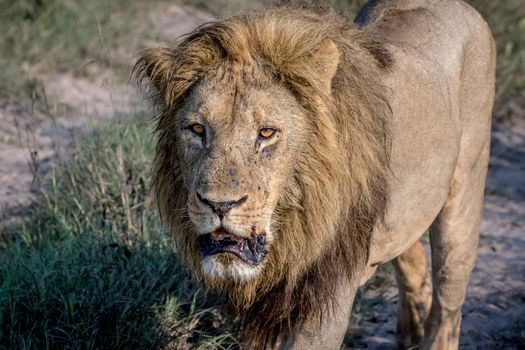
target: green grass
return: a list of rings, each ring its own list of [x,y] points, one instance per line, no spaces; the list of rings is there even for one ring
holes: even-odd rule
[[[0,98],[24,98],[34,96],[38,82],[38,75],[53,72],[67,72],[88,77],[108,68],[118,71],[118,75],[127,76],[129,69],[127,62],[123,62],[114,52],[116,48],[126,47],[133,50],[139,45],[139,40],[143,40],[140,8],[137,3],[123,0],[92,0],[88,1],[70,0],[0,0],[0,66]]]
[[[118,123],[87,135],[78,144],[72,161],[52,172],[43,186],[41,199],[33,210],[32,220],[22,227],[14,228],[5,236],[0,250],[0,347],[12,349],[46,349],[50,348],[77,349],[155,349],[163,347],[177,349],[227,349],[237,346],[230,332],[223,324],[222,316],[185,272],[159,221],[149,195],[148,174],[152,152],[150,128],[144,125],[129,123]]]
[[[482,14],[489,24],[497,43],[498,54],[497,77],[496,104],[494,110],[495,117],[499,119],[525,118],[525,2],[521,0],[498,0],[494,1],[476,0],[470,0],[469,2]]]

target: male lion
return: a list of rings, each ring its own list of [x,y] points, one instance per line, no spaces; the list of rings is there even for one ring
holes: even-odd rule
[[[157,140],[153,184],[161,214],[190,270],[211,290],[224,296],[241,320],[243,338],[247,348],[339,349],[346,331],[354,295],[379,264],[393,260],[400,291],[398,338],[400,347],[420,346],[435,349],[457,349],[462,306],[470,273],[475,260],[489,150],[491,111],[494,95],[495,49],[490,30],[475,10],[459,0],[373,0],[362,9],[354,24],[329,9],[309,6],[303,3],[284,4],[262,12],[254,12],[200,27],[174,47],[147,48],[136,65],[138,77],[148,81],[161,110],[156,123]],[[431,236],[433,293],[430,299],[424,250],[418,239],[428,228]]]

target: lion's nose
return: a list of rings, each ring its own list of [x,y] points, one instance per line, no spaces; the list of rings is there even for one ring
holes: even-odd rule
[[[197,192],[197,198],[203,203],[211,208],[214,213],[218,215],[221,221],[227,213],[233,208],[239,206],[248,200],[246,195],[240,199],[235,201],[220,202],[212,201],[208,199],[203,197]]]

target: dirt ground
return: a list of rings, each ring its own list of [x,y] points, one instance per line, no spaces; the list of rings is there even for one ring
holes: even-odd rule
[[[463,310],[463,319],[460,343],[460,349],[510,349],[525,348],[525,231],[525,119],[511,123],[494,123],[490,166],[487,186],[485,211],[482,225],[478,260],[472,276]],[[140,110],[141,104],[134,85],[118,84],[110,72],[105,72],[97,79],[88,80],[64,73],[39,77],[50,101],[55,101],[61,108],[60,116],[52,118],[44,113],[25,113],[13,103],[0,101],[0,221],[6,223],[23,216],[25,209],[34,197],[34,171],[45,173],[55,160],[66,154],[76,135],[93,123],[109,119],[119,114]],[[358,321],[359,337],[358,347],[373,349],[395,349],[395,325],[397,305],[397,290],[390,282],[376,283],[379,288],[368,288],[361,299],[370,306]],[[209,13],[189,7],[171,5],[162,11],[150,14],[150,18],[159,40],[170,41],[200,24],[213,19]],[[40,168],[34,169],[32,160],[35,156]]]

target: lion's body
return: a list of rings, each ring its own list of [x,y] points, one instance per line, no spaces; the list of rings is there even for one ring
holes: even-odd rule
[[[392,135],[391,172],[389,177],[390,199],[384,222],[376,226],[371,245],[367,271],[362,279],[361,284],[372,274],[377,265],[392,260],[407,251],[412,265],[419,263],[421,267],[406,267],[404,272],[399,266],[402,257],[395,262],[401,296],[408,300],[399,313],[398,328],[400,345],[407,347],[418,343],[424,335],[423,322],[430,309],[421,310],[421,305],[430,306],[425,262],[423,249],[414,249],[421,234],[430,228],[431,236],[434,297],[432,312],[427,320],[424,347],[438,349],[457,348],[461,305],[464,299],[469,276],[475,260],[489,152],[492,105],[494,96],[495,47],[487,25],[471,7],[459,1],[417,1],[384,1],[371,10],[371,14],[361,26],[367,31],[382,39],[393,58],[394,68],[383,80],[391,94],[388,99],[393,112]],[[423,317],[419,324],[415,322],[418,317]],[[416,295],[419,287],[423,294]]]
[[[461,305],[475,257],[488,155],[491,110],[494,92],[494,49],[490,30],[474,10],[457,0],[387,0],[370,2],[357,18],[357,28],[329,10],[287,5],[261,13],[253,13],[199,28],[175,48],[148,49],[138,64],[139,74],[151,82],[160,107],[154,184],[160,210],[187,264],[209,288],[225,296],[242,317],[245,342],[255,348],[276,345],[294,348],[339,348],[344,336],[356,288],[369,277],[377,265],[394,259],[401,295],[398,331],[403,347],[422,342],[428,348],[457,347]],[[417,240],[431,226],[434,296],[432,309],[427,319],[429,300],[424,253]],[[232,241],[251,245],[227,254]],[[261,129],[273,137],[249,136]],[[218,252],[207,256],[210,246]]]
[[[380,8],[376,9],[379,14],[363,27],[382,38],[392,55],[395,67],[383,80],[391,93],[389,100],[393,112],[392,149],[390,167],[392,171],[389,179],[391,200],[385,221],[387,229],[379,226],[375,232],[370,259],[371,264],[383,263],[397,256],[417,240],[436,218],[448,196],[455,172],[470,170],[481,156],[486,164],[491,120],[491,113],[494,90],[494,48],[490,32],[477,13],[467,5],[454,1],[387,1],[386,9]]]

